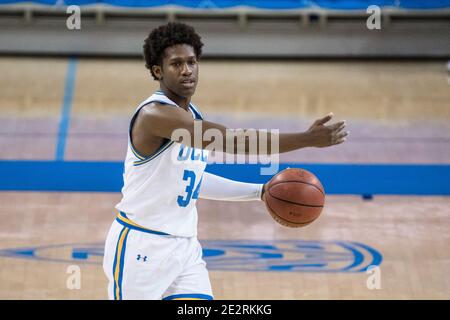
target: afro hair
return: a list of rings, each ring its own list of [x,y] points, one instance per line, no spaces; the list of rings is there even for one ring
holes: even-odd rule
[[[192,46],[198,60],[201,56],[203,44],[199,35],[195,32],[194,28],[183,23],[177,22],[172,22],[161,26],[152,30],[149,35],[145,40],[143,44],[145,64],[146,68],[149,69],[154,79],[158,80],[152,70],[152,66],[157,65],[161,65],[165,49],[174,45],[181,44],[186,44]]]

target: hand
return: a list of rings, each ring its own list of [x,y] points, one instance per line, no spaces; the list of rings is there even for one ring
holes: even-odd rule
[[[262,189],[261,196],[261,200],[265,202],[265,194],[267,186],[267,184],[268,183],[264,184]]]
[[[310,142],[308,146],[317,147],[326,147],[343,143],[348,135],[350,131],[342,131],[345,129],[346,123],[345,121],[341,121],[330,125],[325,125],[333,116],[333,112],[323,118],[316,120],[306,133],[307,133]]]

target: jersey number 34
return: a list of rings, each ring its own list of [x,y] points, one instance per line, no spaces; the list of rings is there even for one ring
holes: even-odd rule
[[[196,180],[196,175],[194,171],[186,170],[184,170],[183,176],[183,180],[188,182],[188,183],[185,190],[186,193],[187,194],[183,196],[179,195],[177,199],[177,202],[180,207],[186,207],[192,199],[198,199],[200,186],[202,181],[202,179],[200,179],[200,180],[196,186],[195,185]]]

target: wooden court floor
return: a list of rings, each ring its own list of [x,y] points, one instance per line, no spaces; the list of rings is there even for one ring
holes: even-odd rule
[[[253,202],[239,203],[199,200],[199,238],[206,249],[225,248],[237,264],[227,264],[212,257],[207,259],[215,299],[450,299],[450,280],[447,274],[450,269],[450,197],[375,196],[373,200],[364,200],[360,197],[329,195],[321,218],[306,228],[290,229],[276,224],[267,213],[262,203]],[[443,62],[218,62],[205,61],[201,66],[201,77],[196,104],[212,119],[234,126],[274,127],[283,130],[305,129],[312,120],[332,110],[338,119],[348,120],[352,136],[345,145],[321,150],[306,149],[283,155],[281,161],[336,163],[450,163],[450,95],[448,75]],[[0,299],[106,299],[106,280],[101,265],[103,241],[115,214],[114,206],[120,199],[120,193],[50,192],[28,192],[0,191]],[[122,60],[80,59],[77,65],[64,160],[122,161],[125,154],[128,119],[137,104],[157,87],[146,73],[142,61]],[[0,58],[0,134],[1,160],[54,160],[68,63],[67,59]],[[292,270],[280,269],[288,261],[313,261],[318,249],[328,253],[323,266],[314,266]],[[380,256],[376,282],[373,274],[353,267],[345,270],[334,257],[344,257],[365,267]],[[68,287],[73,265],[80,271],[80,289]],[[282,261],[274,263],[271,258],[282,254]]]
[[[249,203],[241,204],[200,200],[198,204],[199,214],[199,238],[202,242],[206,240],[252,240],[260,244],[277,240],[333,241],[356,241],[371,246],[383,254],[383,260],[380,266],[380,287],[371,289],[366,286],[371,274],[364,272],[344,272],[330,273],[322,272],[224,271],[210,270],[210,276],[216,299],[448,299],[450,284],[447,274],[450,267],[449,245],[449,199],[442,197],[377,197],[369,203],[356,196],[330,196],[322,216],[313,224],[303,229],[289,229],[277,225],[268,215],[261,204]],[[47,193],[2,192],[0,196],[2,217],[6,223],[2,224],[2,249],[22,249],[69,244],[100,249],[114,215],[110,206],[119,200],[119,194]],[[1,299],[106,299],[106,279],[103,273],[100,256],[91,257],[90,264],[70,259],[70,250],[75,246],[67,246],[39,252],[40,257],[47,260],[30,259],[20,254],[0,258]],[[73,264],[80,268],[80,289],[67,289],[68,270]]]

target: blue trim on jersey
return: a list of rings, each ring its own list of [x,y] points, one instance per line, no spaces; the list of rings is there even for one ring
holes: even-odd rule
[[[128,137],[130,143],[130,147],[134,155],[138,158],[142,160],[145,159],[145,156],[141,155],[134,147],[131,137],[132,137],[132,127],[138,115],[138,114],[142,108],[151,103],[152,102],[150,102],[143,105],[137,110],[135,112],[130,122],[129,128],[129,132]]]
[[[166,105],[174,106],[175,107],[179,107],[179,106],[155,99],[150,101],[139,108],[135,113],[131,121],[129,129],[129,136],[130,148],[133,153],[139,160],[133,162],[133,165],[136,166],[142,165],[149,162],[154,159],[159,155],[170,147],[174,142],[174,141],[169,140],[160,146],[153,154],[146,156],[142,155],[135,149],[131,138],[131,134],[132,126],[140,110],[147,105],[153,102],[157,102]],[[195,119],[203,119],[202,115],[192,103],[190,103],[189,108],[193,114]],[[162,91],[159,90],[154,93],[160,95],[167,97]]]
[[[129,128],[129,136],[130,148],[133,153],[139,160],[135,161],[134,162],[134,166],[141,165],[150,161],[160,154],[170,146],[170,145],[174,142],[169,140],[161,145],[154,153],[147,156],[145,156],[139,153],[135,148],[132,141],[131,137],[132,133],[131,134],[132,127],[137,116],[141,109],[146,106],[154,102],[157,102],[161,104],[170,105],[175,107],[177,107],[173,105],[164,101],[158,100],[153,100],[143,105],[137,110],[136,111],[131,121]]]
[[[120,263],[119,280],[119,289],[120,295],[119,299],[122,300],[123,298],[122,282],[123,278],[123,273],[125,262],[125,254],[126,250],[127,238],[129,234],[129,229],[125,227],[126,231],[125,238],[123,242],[123,246],[122,247],[120,260],[121,264]]]
[[[196,119],[200,119],[203,120],[203,116],[202,115],[195,106],[191,103],[189,105],[190,109],[194,112],[195,116]]]
[[[146,163],[152,160],[171,146],[171,145],[175,142],[170,140],[164,144],[151,156],[149,158],[143,159],[139,161],[134,161],[134,166],[138,166]]]
[[[126,243],[130,228],[124,227],[121,231],[118,238],[113,266],[114,291],[113,294],[115,300],[122,300],[122,284],[124,264],[124,260],[126,247]]]
[[[170,235],[170,234],[150,229],[141,226],[135,223],[128,218],[125,213],[120,211],[117,217],[116,216],[116,221],[125,227],[146,233],[158,235]]]
[[[209,295],[203,294],[178,294],[174,295],[171,295],[163,298],[162,300],[170,300],[187,298],[191,298],[205,300],[213,300],[213,297]]]
[[[196,119],[203,119],[203,116],[201,112],[191,103],[189,105],[190,110],[193,112]],[[158,90],[154,93],[160,95],[161,95],[165,97],[170,100],[161,90]],[[167,104],[166,102],[165,104]]]
[[[125,228],[124,227],[119,235],[114,256],[114,259],[112,271],[113,280],[114,284],[113,289],[113,294],[114,300],[117,300],[116,296],[117,284],[115,277],[115,271],[117,263],[117,253],[119,245],[119,241],[122,233]]]
[[[137,150],[136,151],[132,145],[131,140],[130,142],[130,147],[134,155],[138,158],[142,160],[146,159],[140,155]]]

